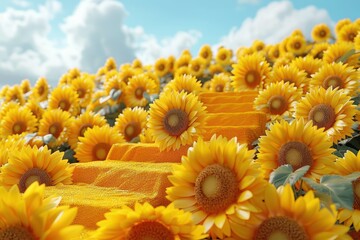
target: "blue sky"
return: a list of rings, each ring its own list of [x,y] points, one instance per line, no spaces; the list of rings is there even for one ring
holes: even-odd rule
[[[253,40],[260,39],[270,44],[280,41],[294,29],[300,27],[309,38],[311,29],[317,23],[324,22],[333,27],[338,20],[349,17],[352,21],[359,17],[358,10],[360,6],[359,1],[311,0],[294,1],[244,0],[189,0],[175,1],[153,0],[142,1],[138,0],[85,0],[81,1],[67,0],[41,0],[37,1],[17,0],[0,0],[0,77],[3,83],[18,83],[24,78],[28,78],[33,82],[40,76],[48,77],[55,85],[60,76],[71,67],[79,67],[82,71],[95,72],[109,56],[115,57],[118,63],[131,61],[136,57],[147,63],[152,63],[158,58],[172,54],[176,56],[184,49],[189,48],[195,55],[203,43],[214,46],[224,45],[235,50],[241,46],[249,46]]]

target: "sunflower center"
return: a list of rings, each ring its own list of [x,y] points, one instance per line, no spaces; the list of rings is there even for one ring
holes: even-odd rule
[[[227,55],[225,54],[221,54],[219,58],[222,60],[225,60],[227,57]]]
[[[111,147],[108,143],[99,143],[95,145],[92,152],[93,152],[93,156],[95,160],[105,160],[109,151]]]
[[[158,66],[158,70],[161,71],[163,71],[165,68],[164,64],[159,64]]]
[[[41,95],[43,94],[45,90],[44,87],[45,86],[40,86],[38,89],[38,94]]]
[[[60,135],[62,131],[62,128],[60,124],[58,123],[53,123],[49,128],[49,133],[53,135],[56,138],[58,138]]]
[[[215,91],[218,92],[223,92],[224,86],[219,84],[217,86],[216,84]]]
[[[325,127],[325,131],[326,130],[332,127],[334,123],[336,118],[334,110],[330,105],[326,104],[318,104],[311,109],[308,116],[308,119],[313,121],[314,125],[315,125],[319,128]]]
[[[85,96],[86,90],[82,88],[79,88],[77,91],[77,93],[79,97],[80,98],[84,98]]]
[[[324,51],[321,51],[317,53],[314,57],[316,59],[322,59],[323,57]]]
[[[313,162],[312,156],[310,151],[308,147],[304,143],[296,141],[292,141],[282,145],[279,151],[278,159],[278,163],[281,165],[290,164],[292,167],[294,171],[306,165],[307,165],[311,166]]]
[[[207,59],[209,55],[207,51],[206,51],[202,53],[202,57],[206,59]]]
[[[286,101],[284,97],[280,95],[275,95],[271,97],[268,102],[269,110],[271,114],[276,114],[280,115],[286,111],[287,107]]]
[[[260,76],[258,72],[253,70],[251,70],[247,72],[245,76],[245,81],[248,86],[252,88],[256,87],[260,82]]]
[[[354,41],[354,39],[356,36],[356,34],[352,33],[351,32],[348,36],[348,38],[350,41]]]
[[[0,240],[34,240],[36,239],[34,235],[25,228],[21,226],[12,226],[0,230]]]
[[[83,124],[80,129],[79,132],[79,136],[84,137],[84,135],[86,131],[88,128],[92,128],[94,126],[91,124]]]
[[[326,31],[322,30],[319,32],[319,36],[321,37],[325,37],[326,35]]]
[[[21,122],[17,122],[13,125],[12,130],[13,134],[19,134],[25,131],[26,130],[26,126],[25,123]]]
[[[25,192],[25,191],[33,182],[37,182],[40,184],[44,184],[47,186],[51,186],[52,184],[52,180],[48,173],[42,169],[38,168],[32,168],[28,170],[21,176],[21,177],[19,181],[19,189],[21,192]]]
[[[58,105],[58,107],[64,111],[68,111],[70,107],[70,104],[68,100],[61,100]]]
[[[301,226],[294,220],[284,216],[275,216],[277,217],[272,217],[268,219],[264,220],[258,228],[255,234],[255,240],[304,240],[309,239],[303,227]]]
[[[127,141],[131,141],[134,138],[140,134],[141,130],[139,124],[135,122],[129,122],[125,127],[124,132],[124,136]]]
[[[239,193],[238,182],[235,173],[227,167],[217,164],[213,164],[206,167],[201,171],[196,179],[195,184],[195,198],[198,204],[203,208],[205,212],[210,213],[217,213],[226,210],[232,203],[236,202],[237,197]]]
[[[329,88],[331,85],[333,89],[337,87],[341,88],[342,84],[342,81],[340,77],[336,76],[329,76],[323,81],[322,85],[325,89]]]
[[[354,197],[353,208],[357,210],[360,210],[360,177],[356,179],[357,180],[352,181],[352,185]]]
[[[193,65],[192,68],[195,72],[199,71],[200,67],[199,65]]]
[[[127,240],[173,240],[175,239],[174,235],[171,230],[170,230],[165,226],[161,223],[156,221],[144,221],[132,226],[127,235]]]
[[[297,42],[294,43],[294,48],[298,50],[299,49],[301,48],[301,43]]]
[[[143,98],[143,94],[145,90],[143,87],[138,87],[135,91],[135,97],[140,100],[141,99]]]
[[[281,55],[280,54],[279,50],[275,50],[273,54],[274,57],[277,58]]]
[[[178,136],[182,134],[188,127],[189,121],[187,113],[180,109],[172,109],[167,112],[167,113],[164,118],[163,125],[164,125],[164,129],[172,136]]]

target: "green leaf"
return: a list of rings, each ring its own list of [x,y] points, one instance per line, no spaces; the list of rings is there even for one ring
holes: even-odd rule
[[[338,145],[336,146],[336,150],[333,154],[339,157],[344,157],[344,155],[347,151],[351,151],[355,154],[357,154],[357,150],[353,149],[353,148],[346,145]]]
[[[293,186],[297,181],[305,175],[308,170],[309,170],[310,166],[307,165],[300,168],[293,172],[293,169],[291,165],[287,164],[288,165],[282,165],[280,166],[270,174],[270,177],[269,182],[271,183],[277,188],[288,183]]]
[[[68,161],[70,163],[74,163],[78,162],[74,156],[75,155],[75,151],[71,149],[69,149],[65,151],[63,157],[63,159]]]
[[[350,57],[356,52],[355,49],[351,49],[338,59],[337,58],[336,63],[340,63],[339,62],[345,63],[348,59]]]
[[[140,138],[141,137],[137,136],[135,137],[132,139],[131,139],[130,143],[136,143],[140,142]]]
[[[159,98],[159,95],[157,94],[148,94],[146,91],[145,93],[144,91],[143,96],[148,102],[149,103],[151,103],[155,100]]]
[[[28,144],[31,140],[37,136],[37,133],[29,133],[31,134],[27,134],[24,138],[26,144]]]
[[[56,139],[52,134],[48,134],[44,136],[43,137],[43,142],[46,144],[48,144],[57,140]]]
[[[119,88],[119,90],[117,89],[111,89],[110,94],[111,99],[116,100],[121,96],[122,92]]]
[[[353,208],[354,195],[352,186],[352,182],[360,176],[360,172],[356,172],[346,176],[332,175],[325,175],[320,179],[320,183],[316,183],[314,180],[304,177],[302,178],[310,187],[314,189],[315,193],[325,194],[329,195],[338,208],[346,208],[352,210]]]

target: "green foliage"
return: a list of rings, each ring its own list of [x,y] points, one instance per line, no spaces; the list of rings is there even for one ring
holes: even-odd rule
[[[271,183],[277,188],[280,186],[285,185],[288,183],[292,186],[301,178],[305,175],[308,170],[309,170],[310,166],[307,165],[300,168],[293,172],[293,169],[291,165],[287,164],[288,165],[282,165],[280,166],[271,173],[270,176],[269,182]]]

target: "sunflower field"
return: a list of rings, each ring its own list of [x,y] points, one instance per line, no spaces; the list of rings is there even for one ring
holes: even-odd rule
[[[323,23],[312,27],[311,39],[307,39],[301,31],[296,29],[278,44],[268,45],[258,39],[250,46],[239,47],[236,52],[222,46],[215,50],[209,45],[203,45],[196,55],[185,49],[178,58],[171,56],[158,59],[151,65],[143,65],[139,59],[119,66],[111,57],[93,74],[74,68],[63,74],[56,86],[50,86],[46,78],[40,77],[32,87],[28,79],[12,86],[2,86],[0,94],[0,240],[115,239],[137,240],[230,239],[257,240],[360,239],[360,69],[360,20],[341,19],[333,30]]]

